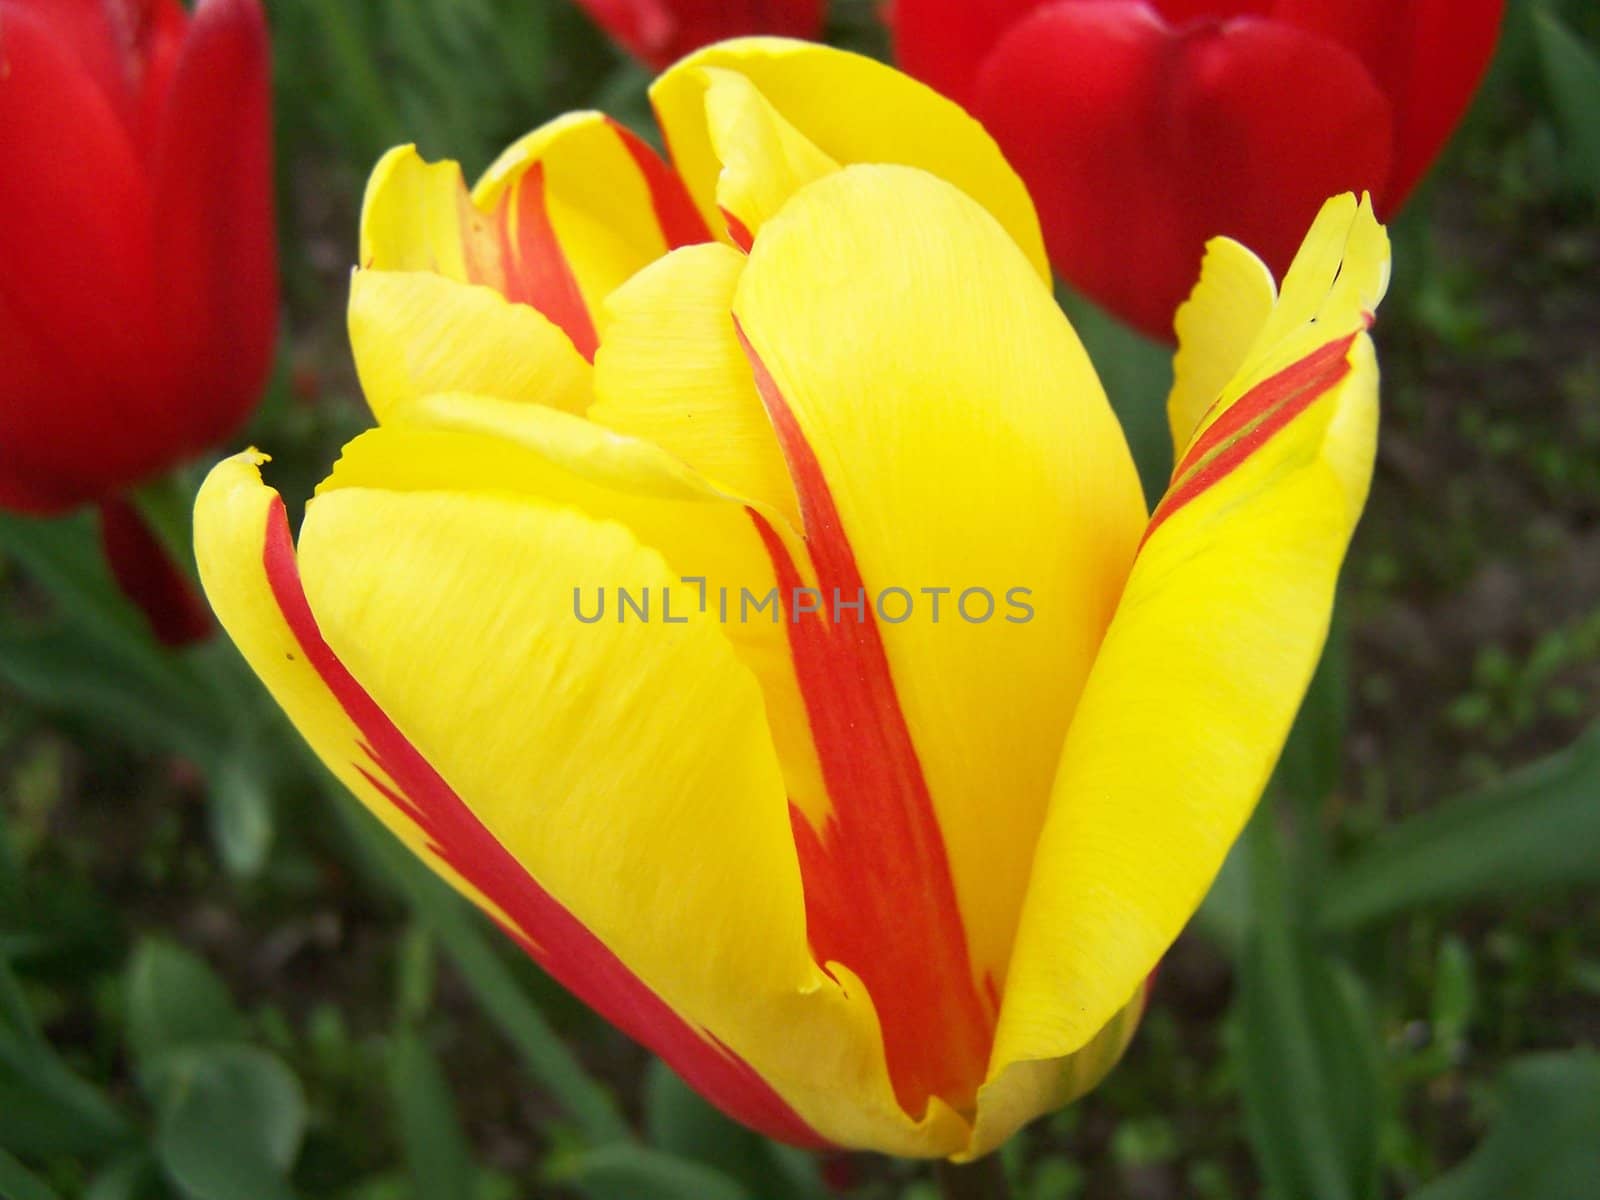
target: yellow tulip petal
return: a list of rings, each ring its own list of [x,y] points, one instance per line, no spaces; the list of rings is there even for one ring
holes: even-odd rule
[[[767,599],[777,583],[767,545],[742,496],[724,491],[651,442],[623,436],[562,413],[480,397],[432,396],[397,409],[393,423],[350,442],[320,492],[349,486],[401,490],[493,491],[532,495],[572,505],[594,517],[623,523],[645,544],[660,552],[680,578],[694,578],[698,604],[687,614],[675,609],[674,617],[715,620],[762,687],[769,727],[780,756],[787,798],[808,819],[820,823],[829,811],[807,717],[777,604]],[[586,612],[593,611],[594,597],[585,597]]]
[[[746,262],[744,255],[718,242],[678,249],[640,272],[607,300],[607,335],[595,362],[595,402],[588,415],[600,425],[663,448],[727,494],[753,503],[766,515],[772,529],[789,539],[801,524],[788,469],[736,333],[731,312],[734,291]],[[718,536],[724,543],[755,551],[760,569],[722,570],[702,553],[678,554],[666,550],[681,534],[643,533],[689,575],[706,577],[709,594],[732,605],[734,617],[726,627],[741,656],[760,679],[790,801],[811,822],[825,820],[828,804],[784,625],[764,618],[738,620],[776,585],[771,562],[753,525],[741,511],[739,530]]]
[[[607,336],[595,361],[595,401],[588,416],[603,426],[655,443],[733,493],[775,509],[792,529],[800,527],[794,492],[780,448],[736,334],[731,312],[734,292],[745,265],[745,256],[726,246],[714,243],[680,249],[641,271],[607,300]]]
[[[956,188],[919,169],[855,165],[802,189],[757,237],[733,305],[793,476],[819,588],[874,600],[888,588],[909,591],[914,613],[850,615],[808,643],[806,622],[790,629],[832,795],[832,820],[820,831],[797,825],[814,914],[813,939],[834,920],[844,940],[871,941],[877,919],[883,956],[920,954],[895,984],[847,957],[883,1007],[896,986],[952,1009],[924,1049],[913,1034],[932,1014],[908,999],[885,1033],[904,1037],[906,1056],[974,1053],[957,1040],[995,1004],[1060,742],[1145,521],[1126,445],[1082,348],[1029,263],[990,214]],[[906,1066],[904,1079],[962,1078],[949,1061]],[[988,1047],[984,1028],[965,1095],[944,1098],[969,1108]],[[908,841],[873,855],[853,843],[901,829]],[[876,887],[922,900],[876,912]],[[877,865],[857,879],[840,865],[856,854]],[[848,902],[826,909],[830,870]],[[953,887],[956,914],[941,907]]]
[[[278,493],[262,484],[258,468],[268,457],[251,450],[222,461],[210,473],[197,497],[194,518],[196,560],[206,596],[223,627],[257,675],[328,769],[429,866],[504,922],[509,918],[429,845],[426,835],[389,803],[384,791],[395,786],[365,743],[365,734],[322,674],[331,667],[307,651],[307,643],[320,643],[299,591],[286,517]]]
[[[600,1009],[652,1045],[744,1119],[790,1140],[876,1145],[902,1153],[952,1153],[966,1127],[943,1109],[913,1123],[894,1105],[870,999],[854,980],[829,978],[812,959],[782,777],[763,721],[760,691],[715,623],[576,619],[573,589],[624,588],[658,607],[669,591],[679,612],[693,612],[693,595],[667,563],[622,525],[526,494],[338,489],[322,493],[309,507],[299,549],[306,593],[326,641],[516,865],[681,1023],[735,1065],[709,1082],[692,1074],[717,1068],[647,1023],[602,1002]]]
[[[1252,388],[1342,336],[1366,330],[1386,291],[1390,275],[1389,241],[1385,230],[1376,220],[1369,197],[1346,194],[1329,199],[1312,225],[1272,305],[1265,304],[1267,286],[1248,251],[1223,238],[1212,241],[1200,283],[1180,314],[1180,346],[1175,363],[1176,383],[1168,405],[1179,453]],[[1267,310],[1252,338],[1243,314],[1258,314]]]
[[[542,181],[544,211],[591,313],[598,315],[605,297],[637,270],[677,246],[711,240],[679,180],[646,143],[604,114],[588,112],[562,116],[511,145],[473,188],[473,203],[485,212],[517,209],[519,195],[535,177]]]
[[[1229,381],[1233,379],[1267,321],[1277,299],[1277,287],[1269,269],[1250,250],[1230,238],[1218,237],[1208,242],[1198,285],[1174,317],[1179,346],[1174,359],[1174,381],[1167,405],[1176,456],[1181,454],[1206,414]]]
[[[1367,328],[1388,287],[1390,276],[1390,247],[1386,229],[1376,221],[1369,195],[1358,200],[1349,193],[1330,199],[1321,210],[1280,286],[1280,298],[1218,407],[1225,408],[1239,394],[1338,335]]]
[[[374,271],[424,271],[491,288],[512,301],[535,308],[562,330],[585,358],[593,358],[599,335],[597,313],[606,294],[636,270],[676,245],[710,239],[680,182],[645,143],[599,113],[575,113],[554,120],[507,149],[469,196],[457,163],[426,164],[409,145],[387,153],[369,180],[361,220],[361,266]]]
[[[718,208],[736,245],[747,252],[760,227],[801,187],[837,170],[840,166],[791,125],[747,78],[730,70],[704,68],[707,84],[704,100],[707,126],[714,152],[722,166],[716,190]]]
[[[528,407],[493,397],[437,393],[398,408],[395,425],[481,436],[506,449],[533,453],[575,481],[650,500],[729,503],[742,507],[743,501],[724,492],[658,446],[639,439],[611,434],[586,419],[562,412]],[[462,473],[450,475],[462,489],[524,491],[538,496],[549,482],[546,470],[521,483],[509,476],[473,481],[470,462],[461,464]],[[395,469],[435,471],[435,464],[412,464],[396,457]],[[335,478],[346,461],[342,457],[335,469]]]
[[[651,88],[651,99],[674,161],[709,226],[718,227],[718,183],[723,165],[714,146],[706,112],[707,68],[723,68],[746,77],[787,122],[822,153],[838,163],[885,163],[918,166],[950,182],[988,209],[1021,248],[1042,280],[1051,279],[1037,217],[1025,187],[983,127],[953,102],[900,72],[863,56],[812,43],[774,38],[748,38],[719,43],[692,54],[664,73]]]
[[[209,477],[196,506],[196,546],[204,582],[221,620],[254,668],[325,763],[405,844],[482,907],[552,975],[626,1031],[652,1047],[704,1094],[737,1117],[775,1137],[815,1146],[825,1140],[760,1073],[726,1044],[686,1017],[551,893],[512,851],[532,839],[573,845],[611,832],[591,811],[574,811],[589,787],[628,786],[627,772],[588,778],[562,804],[529,806],[514,825],[523,837],[502,837],[395,721],[328,642],[306,595],[282,504],[256,473],[263,456],[251,453],[223,462]],[[701,669],[673,673],[672,683],[686,694],[699,685],[729,709],[735,723],[719,733],[717,758],[708,760],[694,745],[674,742],[653,765],[674,773],[682,794],[663,778],[668,803],[634,813],[642,825],[678,826],[719,787],[771,791],[776,773],[743,681],[708,625],[674,638],[657,638],[654,665],[668,670],[691,662]],[[751,967],[757,995],[780,1007],[802,1008],[821,1052],[844,1071],[856,1066],[869,1094],[887,1094],[880,1063],[875,1070],[871,1007],[808,986],[817,969],[793,949],[793,929],[774,959],[728,962]],[[566,546],[600,571],[651,572],[659,563],[618,527],[597,524],[569,511],[521,507],[520,551]],[[385,492],[337,492],[332,528],[377,508],[381,517],[471,507],[465,519],[476,524],[480,499],[413,495],[393,509]],[[647,707],[657,715],[655,733],[664,737],[667,707],[627,691],[587,688],[548,704],[541,715],[585,707],[594,714]],[[778,875],[766,877],[753,901],[766,918],[787,899],[785,844],[756,834],[753,840],[776,853]],[[743,805],[732,804],[723,827],[749,847],[752,824]],[[428,521],[419,527],[384,525],[411,552],[427,542]],[[653,903],[660,875],[633,874],[632,903]],[[537,802],[562,781],[527,777],[517,783]],[[935,1129],[908,1129],[890,1113],[900,1137],[915,1147]],[[549,674],[564,668],[541,657],[528,664]],[[558,767],[571,756],[548,746]],[[618,640],[596,630],[602,646]],[[360,562],[366,546],[349,548]]]
[[[503,189],[492,209],[475,204],[468,193],[458,165],[452,161],[427,164],[410,145],[389,152],[374,171],[365,194],[361,219],[361,267],[374,272],[431,272],[456,282],[482,285],[519,304],[533,307],[560,328],[585,358],[592,358],[597,338],[595,324],[568,255],[551,222],[542,163],[528,162],[513,186]],[[571,125],[572,117],[556,124]]]
[[[1330,353],[1330,344],[1366,332],[1391,278],[1388,233],[1377,221],[1369,198],[1345,194],[1328,200],[1312,225],[1258,334],[1244,351],[1232,375],[1208,406],[1196,390],[1185,406],[1200,415],[1184,445],[1205,444],[1208,431],[1231,411],[1238,420],[1240,399],[1270,379],[1283,376],[1291,367]],[[1186,450],[1179,446],[1178,464],[1162,507],[1169,510],[1183,490]],[[1204,336],[1195,328],[1192,339],[1197,350],[1204,349]],[[1228,336],[1232,347],[1244,340],[1236,328]],[[1202,282],[1196,296],[1207,290]]]
[[[371,270],[433,272],[460,283],[477,282],[474,258],[476,242],[488,236],[487,220],[473,209],[458,164],[448,161],[432,164],[423,161],[413,145],[403,145],[386,152],[374,169],[367,184],[360,221],[359,262],[362,268]]]
[[[376,418],[385,422],[396,405],[434,392],[474,392],[581,413],[591,400],[591,370],[565,333],[535,308],[510,302],[496,291],[427,272],[359,270],[352,275],[348,322],[352,350],[363,391]]]
[[[1062,1058],[1089,1043],[1127,1002],[1197,906],[1268,780],[1325,638],[1338,571],[1366,495],[1376,440],[1378,376],[1366,322],[1387,277],[1382,231],[1352,197],[1312,231],[1305,253],[1317,269],[1291,272],[1265,329],[1279,341],[1254,347],[1180,458],[1172,487],[1156,511],[1071,725],[1040,840],[1007,984],[991,1070],[997,1077],[1013,1064]],[[1301,315],[1301,325],[1284,328],[1284,311]]]
[[[624,588],[636,596],[672,587],[681,612],[691,608],[669,568],[623,528],[533,497],[339,488],[310,503],[298,550],[307,596],[328,644],[519,863],[623,959],[658,986],[680,974],[674,1008],[713,1013],[739,988],[725,979],[723,997],[712,990],[704,939],[716,938],[755,990],[786,987],[806,978],[802,908],[777,767],[763,728],[759,693],[713,625],[610,620],[593,626],[579,621],[573,591]],[[664,905],[675,917],[644,919],[652,905]]]
[[[1013,1062],[980,1089],[977,1118],[970,1144],[959,1158],[963,1160],[980,1157],[999,1147],[1026,1124],[1044,1114],[1058,1110],[1093,1089],[1119,1061],[1137,1029],[1145,1007],[1149,988],[1142,983],[1131,1000],[1082,1048],[1061,1058]]]

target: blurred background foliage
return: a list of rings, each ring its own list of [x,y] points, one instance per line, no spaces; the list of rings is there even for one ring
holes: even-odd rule
[[[1600,1192],[1600,507],[1600,8],[1587,0],[1512,0],[1500,54],[1467,124],[1398,229],[1395,291],[1379,328],[1387,416],[1372,502],[1353,551],[1335,636],[1268,798],[1195,924],[1164,963],[1149,1013],[1124,1064],[1096,1094],[1017,1137],[1002,1154],[1015,1193],[1030,1200],[1276,1197],[1280,1200],[1586,1200]],[[140,649],[82,522],[3,521],[0,542],[0,1198],[479,1200],[520,1197],[928,1200],[937,1194],[923,1167],[864,1156],[817,1158],[774,1147],[720,1119],[643,1053],[568,998],[324,782],[220,644],[174,657]],[[276,47],[280,207],[288,321],[275,382],[251,435],[278,455],[275,479],[293,507],[346,439],[366,424],[343,338],[343,304],[363,179],[381,150],[405,140],[478,171],[516,135],[565,108],[600,106],[649,133],[643,68],[622,60],[565,0],[268,0]],[[1159,478],[1165,364],[1149,347],[1068,297],[1148,469]],[[881,54],[870,4],[835,4],[831,40]],[[192,477],[143,497],[180,542]]]

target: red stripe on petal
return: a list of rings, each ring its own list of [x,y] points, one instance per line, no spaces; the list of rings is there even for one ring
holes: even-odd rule
[[[566,332],[576,349],[592,363],[599,343],[594,320],[548,214],[543,163],[535,162],[506,191],[494,216],[502,244],[503,294],[511,301],[532,306]]]
[[[745,224],[734,214],[726,208],[718,207],[729,235],[736,246],[747,255],[753,246],[753,235]]]
[[[608,117],[607,122],[635,162],[650,192],[654,214],[669,249],[713,241],[712,235],[679,176],[665,163],[651,146],[625,127]]]
[[[942,835],[860,573],[822,470],[785,399],[736,321],[736,329],[789,466],[800,504],[806,541],[824,601],[864,599],[861,620],[832,620],[832,610],[788,621],[789,645],[832,811],[820,832],[792,805],[791,816],[805,891],[810,946],[820,964],[841,963],[862,980],[877,1010],[889,1073],[902,1108],[919,1118],[934,1095],[961,1111],[972,1111],[992,1043],[994,1012],[978,995]],[[775,569],[781,597],[793,597],[803,582],[784,542],[762,517],[752,514]]]
[[[423,833],[431,849],[505,916],[504,929],[553,977],[615,1025],[660,1055],[686,1082],[729,1115],[765,1135],[800,1147],[819,1148],[827,1145],[750,1066],[710,1036],[697,1031],[646,986],[599,940],[562,906],[506,850],[354,678],[322,638],[301,586],[292,540],[283,506],[278,500],[269,514],[262,560],[275,599],[302,652],[359,731],[369,763],[353,765]]]
[[[1278,432],[1316,400],[1337,386],[1350,372],[1348,353],[1358,334],[1352,334],[1321,347],[1250,389],[1208,427],[1189,449],[1172,474],[1173,482],[1154,513],[1144,534],[1145,542],[1173,515],[1236,469]]]

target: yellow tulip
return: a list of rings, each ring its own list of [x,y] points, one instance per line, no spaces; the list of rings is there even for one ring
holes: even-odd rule
[[[253,451],[218,465],[196,506],[197,549],[206,589],[224,626],[321,758],[410,848],[481,906],[548,971],[742,1122],[779,1139],[923,1156],[975,1157],[1099,1081],[1129,1042],[1153,968],[1201,899],[1266,783],[1325,637],[1337,572],[1368,487],[1376,430],[1377,371],[1367,330],[1388,278],[1388,244],[1366,201],[1330,200],[1281,288],[1243,246],[1218,240],[1184,309],[1170,410],[1178,462],[1167,497],[1148,515],[1123,437],[1079,341],[1053,301],[1037,223],[1025,190],[983,130],[952,104],[883,65],[819,46],[758,39],[710,47],[667,72],[651,92],[676,170],[604,116],[579,113],[515,144],[469,193],[457,167],[396,149],[376,169],[366,199],[349,319],[361,379],[379,425],[352,441],[308,508],[297,546]]]

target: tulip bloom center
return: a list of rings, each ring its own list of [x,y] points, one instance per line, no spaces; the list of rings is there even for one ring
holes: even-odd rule
[[[1021,183],[981,127],[950,103],[871,60],[798,43],[758,40],[708,49],[674,68],[651,91],[674,165],[597,113],[563,117],[515,144],[470,191],[455,166],[392,150],[369,183],[349,316],[358,372],[379,424],[350,443],[309,507],[295,548],[254,454],[219,465],[197,504],[197,557],[219,617],[325,761],[410,847],[481,905],[549,972],[733,1116],[781,1140],[933,1156],[977,1156],[1102,1078],[1132,1037],[1154,965],[1196,906],[1263,787],[1319,651],[1340,559],[1364,496],[1375,430],[1376,374],[1365,329],[1387,279],[1387,241],[1354,195],[1330,202],[1283,287],[1239,244],[1220,241],[1183,312],[1171,414],[1179,471],[1154,520],[1094,368],[1053,298],[1038,223]],[[1022,595],[1027,616],[994,618],[964,602]],[[574,598],[617,596],[608,618]]]

